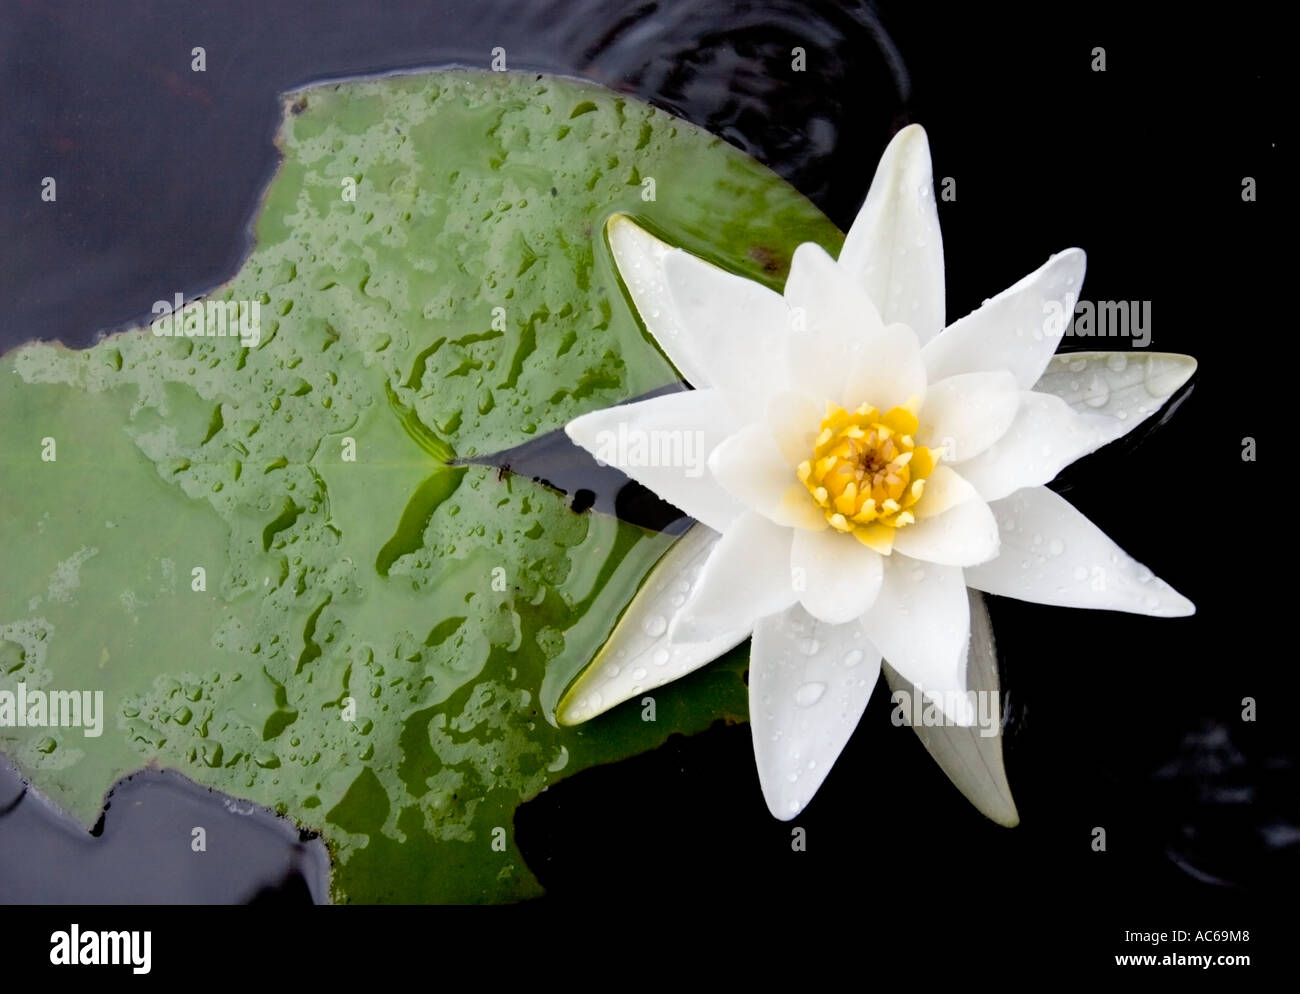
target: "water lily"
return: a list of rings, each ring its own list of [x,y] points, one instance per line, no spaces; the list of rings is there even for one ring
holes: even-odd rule
[[[1126,354],[1053,357],[1080,295],[1085,253],[1068,249],[964,318],[945,326],[944,263],[926,134],[910,125],[891,140],[837,260],[813,242],[798,247],[782,294],[659,241],[624,216],[612,217],[606,233],[621,276],[647,329],[694,389],[593,412],[567,424],[568,435],[603,461],[612,463],[699,522],[667,555],[650,580],[663,612],[624,638],[621,659],[602,658],[571,687],[557,710],[561,723],[573,724],[697,668],[752,635],[749,690],[753,742],[763,795],[776,818],[791,819],[810,801],[862,715],[885,660],[959,727],[976,720],[967,682],[970,616],[967,588],[1034,602],[1171,617],[1192,614],[1194,605],[1134,561],[1045,483],[1071,462],[1120,436],[1158,409],[1196,366],[1187,356],[1144,356],[1129,369]]]

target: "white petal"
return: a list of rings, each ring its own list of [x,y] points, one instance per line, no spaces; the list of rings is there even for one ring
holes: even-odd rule
[[[924,129],[912,124],[895,135],[881,158],[867,197],[846,237],[838,262],[864,286],[886,322],[902,322],[913,328],[922,343],[937,335],[945,324],[944,264],[941,235],[934,196],[930,150]]]
[[[767,424],[757,423],[747,426],[721,442],[711,453],[708,464],[710,472],[719,486],[744,506],[760,513],[779,525],[812,530],[821,530],[827,527],[824,513],[817,507],[807,489],[798,479],[794,467],[786,459]]]
[[[716,659],[747,638],[748,630],[732,630],[703,642],[685,643],[669,638],[668,629],[679,608],[673,604],[696,587],[700,570],[719,540],[720,534],[698,523],[687,530],[654,565],[595,658],[568,689],[557,706],[556,717],[560,725],[576,725],[640,694],[673,681]]]
[[[698,350],[699,344],[684,328],[669,290],[663,263],[670,254],[681,252],[642,229],[624,215],[614,214],[607,223],[606,232],[612,254],[621,278],[646,329],[686,381],[701,389],[711,386],[704,361]]]
[[[790,566],[792,530],[775,525],[758,513],[746,512],[723,535],[702,568],[697,587],[689,596],[669,628],[670,637],[678,641],[707,641],[733,631],[751,631],[757,619],[783,610],[795,602]]]
[[[1195,612],[1194,605],[1121,550],[1112,540],[1063,498],[1044,487],[1026,488],[992,505],[1002,533],[1002,552],[996,560],[966,569],[966,583],[979,590],[1032,602],[1062,606],[1111,610],[1165,617],[1187,616]]]
[[[1051,480],[1067,465],[1117,437],[1126,430],[1124,422],[1114,418],[1076,412],[1057,396],[1026,391],[1022,396],[1020,408],[1011,426],[999,441],[983,452],[960,464],[959,471],[986,500],[997,500],[1023,487],[1038,486]]]
[[[797,246],[783,295],[788,306],[791,332],[787,342],[788,382],[791,388],[808,394],[818,401],[839,400],[849,362],[858,353],[870,354],[871,343],[883,333],[884,325],[864,289],[817,244],[809,242]]]
[[[930,385],[919,418],[918,439],[931,448],[942,447],[945,462],[960,462],[982,452],[999,439],[1011,425],[1020,406],[1021,392],[1012,373],[1000,371],[963,374],[946,378]]]
[[[1033,387],[1033,391],[1057,395],[1078,413],[1113,417],[1122,423],[1128,432],[1157,411],[1191,376],[1197,368],[1196,360],[1189,356],[1163,353],[1113,352],[1073,352],[1055,355],[1040,379]]]
[[[858,622],[831,626],[816,621],[796,605],[782,613],[761,619],[755,627],[749,674],[750,717],[756,761],[762,791],[772,815],[786,821],[802,811],[821,784],[858,723],[880,674],[881,656],[865,637]]]
[[[883,571],[882,556],[852,537],[829,528],[819,532],[795,531],[791,554],[792,579],[802,605],[817,620],[830,624],[841,624],[859,618],[873,603],[881,586]]]
[[[821,406],[804,394],[788,391],[772,396],[767,409],[767,421],[773,437],[788,465],[797,467],[800,462],[810,458],[825,412],[824,401]]]
[[[922,498],[911,509],[918,521],[940,515],[961,503],[979,498],[979,494],[973,487],[958,471],[940,462],[925,481]]]
[[[738,427],[735,418],[721,394],[713,390],[688,390],[592,412],[574,419],[564,428],[569,437],[604,463],[615,466],[665,500],[717,531],[724,531],[743,509],[743,505],[717,483],[707,469],[708,454]]]
[[[987,561],[997,556],[999,545],[998,527],[992,511],[972,486],[950,467],[939,465],[927,481],[922,497],[915,508],[916,522],[895,529],[892,550],[913,559],[950,566],[965,566]]]
[[[893,555],[886,558],[884,583],[876,602],[861,620],[867,636],[896,671],[918,687],[958,724],[969,725],[978,717],[966,694],[965,670],[969,633],[969,605],[961,568],[931,565]]]
[[[927,374],[915,333],[907,325],[895,323],[887,326],[864,343],[863,348],[850,351],[844,371],[844,384],[836,401],[847,410],[852,410],[864,403],[870,404],[883,413],[897,406],[907,406],[917,410],[927,396]]]
[[[681,322],[681,333],[691,339],[690,352],[703,365],[709,384],[723,392],[739,416],[749,421],[763,417],[768,398],[786,385],[785,348],[789,332],[788,309],[781,295],[754,281],[727,272],[684,251],[676,250],[664,256],[663,266],[670,294]]]
[[[922,351],[931,383],[960,373],[1001,370],[1012,371],[1023,390],[1031,388],[1045,368],[1072,319],[1084,275],[1086,259],[1081,249],[1070,249],[1052,257],[1046,264],[944,330],[925,345]]]

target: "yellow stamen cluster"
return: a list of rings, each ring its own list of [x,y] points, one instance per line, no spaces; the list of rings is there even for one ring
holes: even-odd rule
[[[835,530],[849,534],[884,555],[891,551],[895,529],[915,522],[911,508],[920,499],[927,478],[933,470],[936,456],[928,448],[915,445],[914,435],[919,424],[915,415],[905,407],[895,407],[883,415],[866,403],[851,413],[830,403],[815,443],[813,458],[800,463],[796,473]]]

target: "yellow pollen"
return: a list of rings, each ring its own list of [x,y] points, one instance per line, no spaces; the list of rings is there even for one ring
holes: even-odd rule
[[[840,532],[851,533],[863,543],[884,554],[891,552],[894,530],[916,522],[912,508],[922,496],[926,478],[932,472],[941,452],[916,445],[914,438],[919,422],[909,407],[896,407],[883,414],[867,403],[852,411],[829,404],[809,459],[799,463],[794,472],[825,515],[830,526]]]

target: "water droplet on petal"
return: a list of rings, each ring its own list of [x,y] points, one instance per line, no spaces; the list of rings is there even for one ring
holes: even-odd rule
[[[809,707],[817,703],[825,693],[826,684],[819,682],[811,681],[800,686],[795,693],[795,703],[802,707]]]
[[[1094,374],[1089,383],[1083,399],[1084,403],[1095,408],[1104,406],[1110,400],[1110,388],[1099,375]]]
[[[646,635],[655,638],[663,635],[667,628],[667,621],[662,615],[650,615],[642,622],[642,628]]]

